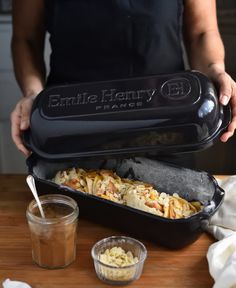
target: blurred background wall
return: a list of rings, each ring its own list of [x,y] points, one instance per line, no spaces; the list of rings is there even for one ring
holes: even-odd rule
[[[0,173],[23,173],[27,171],[24,156],[17,150],[12,142],[10,132],[10,113],[18,100],[21,96],[21,93],[15,81],[12,64],[10,48],[10,43],[12,28],[10,11],[11,13],[11,0],[0,0]],[[218,142],[212,147],[202,152],[197,152],[195,155],[195,161],[198,169],[205,170],[213,174],[236,174],[236,135],[225,144]],[[233,78],[236,79],[236,0],[217,0],[219,26],[223,41],[225,45],[226,55],[226,68]],[[48,41],[46,41],[46,48],[45,55],[47,66],[48,64],[48,58],[50,51]]]

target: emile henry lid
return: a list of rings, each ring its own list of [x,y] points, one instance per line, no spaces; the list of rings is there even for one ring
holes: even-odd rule
[[[231,118],[230,106],[223,107],[219,104],[217,94],[213,85],[205,75],[195,71],[187,71],[166,75],[156,75],[144,77],[65,85],[48,87],[41,92],[34,102],[30,120],[30,129],[25,132],[24,137],[26,146],[39,156],[49,159],[58,159],[89,156],[146,152],[158,154],[167,154],[201,150],[211,146],[229,123]]]

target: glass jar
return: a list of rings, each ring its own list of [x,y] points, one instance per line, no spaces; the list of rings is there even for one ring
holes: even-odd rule
[[[42,267],[51,269],[56,268],[61,268],[67,266],[75,260],[76,254],[77,223],[78,219],[79,209],[77,203],[71,198],[67,196],[58,194],[50,194],[39,197],[45,216],[45,218],[42,218],[35,200],[32,201],[28,206],[26,214],[31,235],[32,249],[32,257],[35,263]]]

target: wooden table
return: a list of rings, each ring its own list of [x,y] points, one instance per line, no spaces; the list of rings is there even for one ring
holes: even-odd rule
[[[78,234],[77,253],[76,261],[67,268],[54,270],[49,270],[41,268],[32,262],[31,253],[31,243],[30,236],[25,215],[27,204],[32,200],[32,196],[25,182],[26,175],[0,175],[0,287],[3,280],[7,278],[26,282],[35,288],[49,288],[110,287],[101,282],[96,276],[90,253],[92,245],[98,240],[113,235],[125,234],[115,230],[110,229],[79,218]],[[214,242],[214,238],[204,233],[195,243],[188,247],[177,251],[169,250],[147,241],[140,239],[145,245],[148,251],[148,257],[145,263],[143,274],[140,279],[130,284],[131,287],[186,288],[195,288],[193,287],[209,288],[213,286],[213,281],[209,274],[206,253],[210,244]]]

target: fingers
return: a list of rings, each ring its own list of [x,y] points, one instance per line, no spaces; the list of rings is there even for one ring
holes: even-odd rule
[[[220,138],[222,142],[227,142],[230,137],[232,137],[236,128],[236,84],[232,78],[230,83],[231,89],[231,94],[230,101],[232,114],[232,118],[231,122],[228,127],[226,132]]]
[[[220,140],[223,142],[227,142],[230,137],[232,137],[236,128],[236,119],[234,119],[230,124],[228,127],[227,133],[226,131],[225,133],[221,135]]]
[[[25,148],[21,139],[20,122],[20,120],[13,111],[11,118],[12,124],[11,128],[11,132],[12,138],[15,144],[20,151],[27,156],[28,156],[30,152]]]
[[[219,101],[223,106],[227,105],[230,100],[232,115],[232,120],[228,127],[226,132],[220,138],[222,142],[226,142],[231,137],[232,137],[236,128],[236,82],[231,78],[229,74],[226,73],[224,69],[224,65],[216,64],[212,63],[214,64],[209,65],[209,71],[208,75],[219,88]]]
[[[29,122],[30,114],[33,102],[33,99],[31,98],[24,98],[22,102],[21,109],[21,117],[20,128],[21,130],[25,130],[29,128],[30,123]]]
[[[234,122],[231,122],[229,126],[228,127],[227,133],[226,131],[225,133],[221,135],[220,140],[223,142],[227,142],[229,138],[233,136],[235,128],[236,128],[236,118],[235,120],[233,125],[230,125]]]
[[[20,151],[27,156],[29,156],[30,152],[30,151],[27,150],[23,144],[21,137],[22,134],[21,123],[22,106],[24,102],[23,99],[16,105],[16,106],[11,115],[11,132],[12,138],[15,144]],[[26,124],[25,128],[27,126]],[[25,117],[27,117],[26,115]]]
[[[220,92],[219,99],[222,105],[227,105],[231,97],[232,89],[231,84],[232,80],[230,76],[226,73],[225,72],[223,73],[218,74],[217,78],[217,82],[220,88]]]

